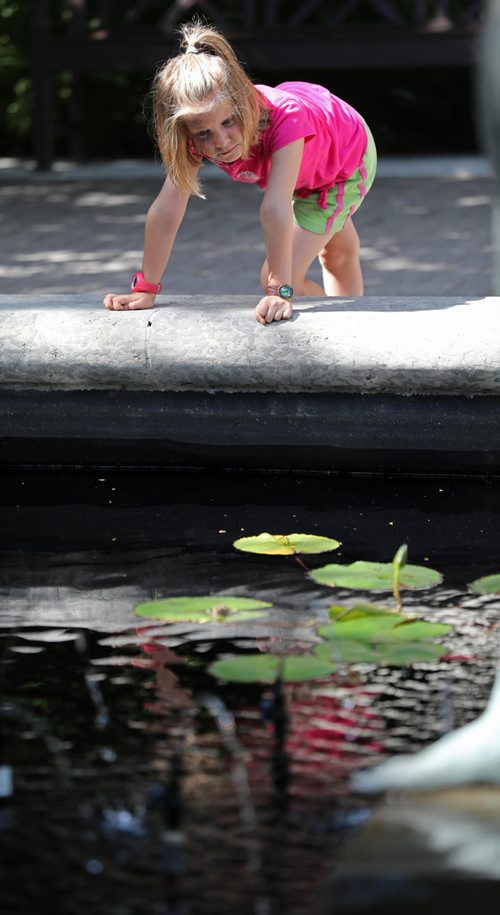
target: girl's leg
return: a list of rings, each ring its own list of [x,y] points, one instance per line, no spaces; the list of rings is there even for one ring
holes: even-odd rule
[[[349,218],[343,229],[332,237],[308,231],[295,223],[293,229],[292,272],[291,282],[296,296],[342,296],[363,294],[363,284],[359,259],[359,238],[351,220]],[[306,277],[307,272],[315,257],[319,257],[322,268],[324,287]],[[267,260],[261,268],[260,279],[264,289],[267,282],[268,270]],[[288,278],[283,278],[283,282],[289,282]]]
[[[291,282],[296,296],[325,296],[325,290],[317,283],[307,278],[306,274],[311,264],[328,242],[330,236],[314,233],[302,228],[295,223],[293,227],[292,258],[292,278],[283,278],[283,282]],[[261,267],[260,280],[264,290],[268,280],[268,265],[266,260]]]
[[[351,218],[348,218],[342,230],[334,234],[325,246],[319,253],[319,259],[322,269],[325,292],[329,296],[363,296],[363,280],[360,261],[360,246],[359,237]]]

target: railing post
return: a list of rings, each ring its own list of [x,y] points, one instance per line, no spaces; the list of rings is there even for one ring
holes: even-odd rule
[[[493,271],[493,295],[500,295],[500,0],[489,0],[482,29],[479,51],[478,84],[478,96],[481,132],[484,147],[489,157],[496,176],[496,187],[492,213]]]

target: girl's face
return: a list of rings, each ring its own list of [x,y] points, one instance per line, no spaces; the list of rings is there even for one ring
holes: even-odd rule
[[[206,113],[195,114],[186,116],[184,120],[189,135],[197,150],[202,154],[226,163],[231,163],[241,157],[243,136],[240,123],[234,112],[231,102],[223,101],[212,110]]]

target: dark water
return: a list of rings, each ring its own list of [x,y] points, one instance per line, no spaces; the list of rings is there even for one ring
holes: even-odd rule
[[[14,770],[14,795],[0,810],[0,911],[26,913],[79,913],[89,910],[116,915],[147,913],[291,915],[322,911],[338,850],[371,813],[368,804],[348,789],[351,771],[386,754],[417,749],[480,714],[489,693],[497,654],[498,599],[474,597],[466,587],[476,576],[500,570],[498,512],[500,481],[493,479],[405,479],[209,472],[31,471],[2,475],[0,536],[1,546],[0,674],[3,705],[2,753]],[[314,624],[324,619],[333,593],[314,584],[292,558],[243,555],[232,548],[234,538],[264,531],[317,533],[343,541],[337,553],[312,557],[310,565],[366,559],[389,561],[401,543],[408,542],[411,562],[439,569],[444,575],[443,587],[406,597],[405,608],[454,626],[442,660],[405,668],[345,667],[323,682],[287,685],[276,697],[268,687],[221,684],[208,673],[209,662],[221,655],[260,649],[281,653],[307,651],[314,640]],[[204,593],[251,595],[274,602],[269,616],[250,624],[146,626],[132,614],[135,604],[151,598]]]

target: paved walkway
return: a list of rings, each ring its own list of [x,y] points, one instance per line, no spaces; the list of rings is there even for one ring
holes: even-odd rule
[[[125,291],[131,274],[140,266],[144,215],[162,180],[159,166],[122,162],[76,169],[60,165],[53,176],[38,175],[21,163],[4,162],[0,172],[1,241],[0,286],[1,293],[95,293],[98,304],[106,291]],[[483,159],[443,159],[437,160],[382,160],[375,184],[355,220],[361,239],[366,291],[369,295],[485,296],[491,294],[491,244],[490,213],[495,183]],[[232,183],[219,172],[206,169],[206,201],[193,199],[176,242],[165,284],[171,294],[259,294],[258,273],[264,250],[258,215],[260,192],[256,188]],[[319,279],[319,272],[314,268],[310,276]]]

